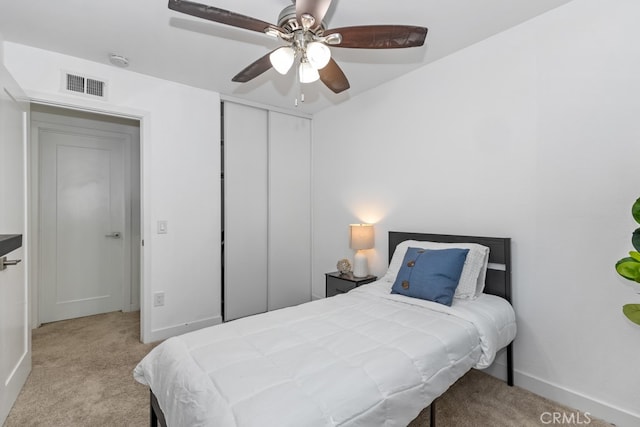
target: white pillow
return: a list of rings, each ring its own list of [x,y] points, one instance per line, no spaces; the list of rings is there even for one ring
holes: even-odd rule
[[[406,252],[409,247],[437,250],[442,249],[453,248],[470,249],[465,261],[459,282],[454,297],[458,298],[475,299],[484,290],[489,254],[489,248],[480,244],[470,243],[444,243],[425,241],[407,240],[398,244],[392,258],[387,271],[382,280],[393,283],[400,269]]]

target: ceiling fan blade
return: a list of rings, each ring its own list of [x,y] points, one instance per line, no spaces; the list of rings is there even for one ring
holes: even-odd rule
[[[268,28],[282,29],[270,23],[222,9],[185,0],[169,0],[168,7],[173,10],[212,21],[228,25],[258,32],[263,32]]]
[[[302,25],[301,15],[308,14],[315,18],[315,24],[311,26],[312,30],[320,26],[331,4],[332,0],[296,0],[296,17],[299,23]]]
[[[270,69],[272,66],[269,56],[272,52],[269,53],[255,61],[237,74],[237,75],[232,78],[232,81],[237,82],[244,83],[249,81],[255,78]]]
[[[336,28],[325,31],[324,37],[334,33],[339,33],[342,37],[342,42],[334,47],[376,49],[390,49],[416,47],[423,45],[427,34],[427,28],[415,26],[391,25],[373,25],[369,26],[354,26],[350,27]]]
[[[350,88],[350,84],[343,71],[333,59],[330,59],[329,63],[323,68],[318,70],[320,76],[320,80],[330,89],[336,94],[344,91]]]

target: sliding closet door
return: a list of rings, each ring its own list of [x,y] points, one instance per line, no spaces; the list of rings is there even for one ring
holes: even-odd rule
[[[311,181],[311,128],[309,119],[273,112],[269,112],[269,216],[268,309],[272,310],[310,301],[311,297],[311,236],[311,197],[310,193]]]
[[[267,186],[268,178],[267,151],[267,111],[242,105],[226,102],[224,106],[224,193],[225,197],[224,208],[225,227],[224,232],[224,317],[225,321],[267,311],[267,257],[268,209]]]

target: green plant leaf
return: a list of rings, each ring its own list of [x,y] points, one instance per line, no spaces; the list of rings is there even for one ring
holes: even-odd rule
[[[640,304],[627,304],[623,306],[623,312],[626,317],[633,322],[639,325],[640,325]]]
[[[638,198],[635,202],[632,207],[632,215],[636,222],[640,223],[640,198]]]
[[[630,257],[639,262],[640,262],[640,252],[634,251],[630,251],[629,253]]]
[[[632,244],[634,248],[638,251],[640,251],[640,228],[639,228],[635,230],[632,235]]]
[[[631,257],[627,257],[618,261],[615,266],[617,272],[623,277],[629,280],[640,282],[640,262]]]

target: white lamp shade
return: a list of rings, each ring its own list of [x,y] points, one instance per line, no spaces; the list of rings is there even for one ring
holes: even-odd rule
[[[313,67],[317,69],[321,69],[325,67],[328,63],[331,58],[331,53],[329,47],[323,43],[319,42],[312,42],[307,45],[306,50],[306,54],[309,62]]]
[[[293,64],[295,56],[295,52],[293,48],[286,46],[274,50],[269,56],[270,61],[274,69],[279,73],[284,75],[288,72]]]
[[[374,247],[374,230],[372,224],[350,224],[350,248],[355,250],[370,249]]]
[[[299,79],[301,83],[310,83],[319,80],[319,74],[316,68],[315,68],[307,61],[303,60],[300,64],[299,71]]]

